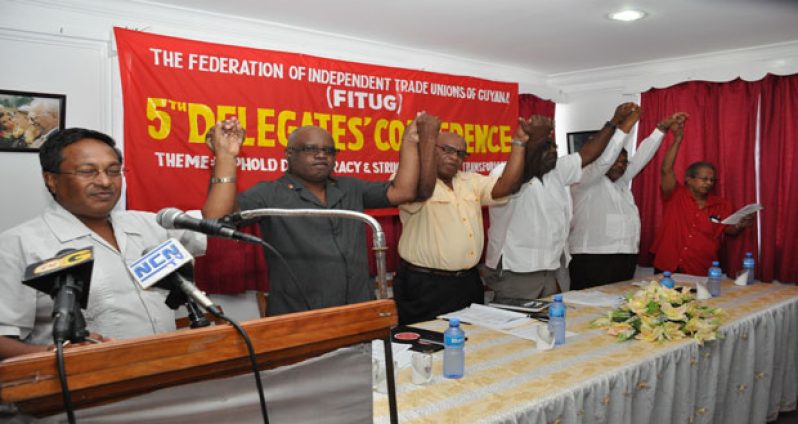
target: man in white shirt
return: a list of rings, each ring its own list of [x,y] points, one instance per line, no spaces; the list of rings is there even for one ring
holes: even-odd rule
[[[580,151],[557,159],[556,143],[550,138],[528,147],[522,187],[506,205],[490,207],[490,224],[484,276],[486,284],[494,291],[497,298],[515,298],[534,299],[558,292],[558,282],[562,291],[568,290],[568,280],[557,281],[557,270],[565,269],[570,258],[567,248],[567,239],[571,215],[569,186],[579,181],[583,167],[598,159],[612,137],[624,138],[625,134],[614,131],[639,107],[633,103],[624,103],[616,108],[615,114],[593,138],[583,145]],[[504,167],[500,165],[490,174],[501,173]]]
[[[144,250],[156,246],[170,237],[178,238],[193,255],[203,254],[206,242],[204,235],[181,231],[168,231],[156,224],[154,214],[134,211],[112,211],[119,199],[122,187],[122,156],[111,137],[95,131],[77,128],[56,131],[40,149],[40,160],[46,185],[55,201],[42,215],[0,234],[0,351],[0,359],[29,353],[47,351],[52,341],[52,317],[53,302],[48,294],[39,292],[21,283],[27,266],[54,257],[63,250],[92,247],[94,260],[87,308],[84,313],[88,330],[96,335],[120,339],[171,331],[175,329],[174,312],[164,304],[168,291],[155,288],[142,290],[129,273],[127,266],[142,256]]]
[[[569,248],[573,255],[569,267],[571,290],[583,289],[633,278],[636,267],[640,235],[640,222],[639,213],[630,189],[630,182],[646,165],[656,153],[665,134],[669,129],[682,126],[686,115],[682,113],[676,113],[660,121],[656,128],[639,146],[636,153],[630,158],[622,143],[611,143],[605,150],[601,158],[583,169],[580,181],[571,187],[574,211],[569,239]],[[614,163],[609,163],[606,158],[616,158]]]

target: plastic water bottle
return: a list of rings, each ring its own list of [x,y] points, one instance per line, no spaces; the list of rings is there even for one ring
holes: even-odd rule
[[[554,335],[555,345],[561,345],[565,343],[566,323],[566,309],[562,299],[562,294],[557,294],[553,296],[553,301],[549,307],[549,322],[548,324],[550,332]]]
[[[663,276],[660,280],[660,284],[664,287],[669,289],[673,289],[675,284],[670,271],[663,271]]]
[[[465,335],[463,331],[460,327],[460,322],[458,318],[451,318],[449,321],[449,328],[444,333],[443,377],[451,379],[458,379],[464,377],[464,364],[465,354],[464,349],[465,339]]]
[[[754,283],[755,279],[754,275],[755,273],[755,261],[751,252],[746,252],[745,256],[743,260],[743,270],[747,272],[747,284],[749,285]]]
[[[722,275],[722,271],[720,267],[718,261],[713,261],[712,265],[709,269],[708,274],[707,287],[710,293],[714,297],[720,296]]]

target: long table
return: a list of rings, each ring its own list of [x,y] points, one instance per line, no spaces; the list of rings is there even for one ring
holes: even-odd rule
[[[533,342],[474,325],[463,326],[469,339],[466,346],[466,376],[460,380],[442,379],[442,355],[435,355],[433,383],[423,386],[412,385],[409,369],[399,370],[397,384],[399,418],[401,423],[647,423],[696,423],[751,424],[774,420],[780,411],[794,411],[798,397],[798,287],[790,285],[764,284],[737,286],[725,280],[721,296],[704,302],[726,309],[730,319],[720,328],[721,340],[706,342],[702,347],[693,340],[652,343],[634,340],[622,342],[589,325],[590,321],[606,312],[607,308],[577,306],[567,309],[567,330],[579,333],[568,339],[566,344],[549,351],[537,351]],[[374,393],[374,423],[388,423],[387,396]],[[602,292],[620,294],[638,289],[626,282],[600,287]],[[427,322],[422,327],[444,331],[446,322]]]

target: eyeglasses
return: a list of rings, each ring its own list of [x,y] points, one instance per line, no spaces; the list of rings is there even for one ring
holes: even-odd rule
[[[438,148],[446,154],[451,155],[455,155],[459,157],[461,159],[465,159],[470,154],[465,150],[460,150],[447,145],[437,145]]]
[[[63,174],[74,175],[81,179],[87,180],[91,180],[96,179],[103,172],[107,177],[112,179],[119,178],[124,174],[125,170],[122,168],[110,168],[103,170],[98,169],[94,168],[84,168],[71,171],[57,171],[51,173],[59,174]]]
[[[301,147],[291,147],[290,150],[294,151],[315,156],[323,152],[325,154],[329,156],[336,156],[338,150],[334,147],[329,147],[307,146],[303,146]]]

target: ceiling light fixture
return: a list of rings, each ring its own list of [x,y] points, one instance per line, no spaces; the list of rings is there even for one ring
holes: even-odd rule
[[[637,10],[628,9],[625,10],[609,14],[608,17],[613,20],[625,22],[629,22],[639,20],[643,18],[647,15],[645,12]]]

